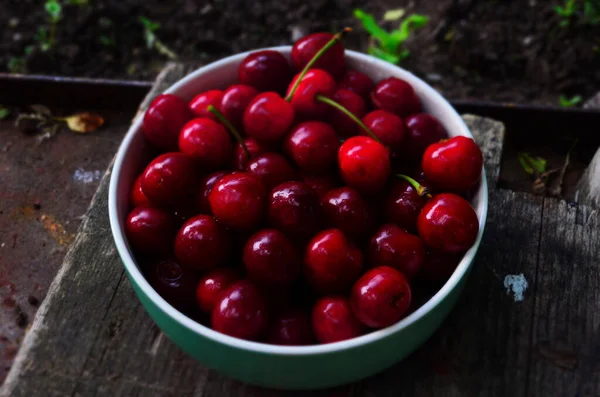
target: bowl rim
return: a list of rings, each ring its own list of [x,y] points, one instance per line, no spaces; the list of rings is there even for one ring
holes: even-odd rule
[[[152,288],[139,269],[127,246],[117,210],[117,195],[119,188],[119,178],[130,147],[136,133],[140,133],[143,117],[139,115],[127,132],[118,150],[112,170],[109,191],[109,218],[114,241],[121,260],[130,277],[142,292],[166,315],[189,330],[215,342],[234,348],[256,353],[284,356],[307,356],[334,353],[359,347],[388,338],[392,335],[405,329],[423,318],[443,301],[467,274],[480,244],[484,230],[488,211],[488,192],[485,168],[483,167],[478,193],[481,199],[479,205],[482,213],[479,219],[479,230],[476,241],[466,253],[451,276],[441,288],[427,301],[416,310],[393,325],[352,339],[332,343],[303,346],[283,346],[245,340],[223,334],[197,322],[175,309]],[[450,116],[454,118],[461,135],[472,137],[470,130],[456,111],[442,95],[424,81],[403,68],[365,54],[346,49],[345,56],[373,67],[382,69],[395,68],[413,87],[418,86],[419,91],[444,107]],[[238,63],[249,54],[256,51],[271,50],[280,52],[288,56],[292,47],[288,45],[255,49],[226,57],[195,70],[169,87],[164,93],[173,93],[185,86],[200,75],[234,62]]]

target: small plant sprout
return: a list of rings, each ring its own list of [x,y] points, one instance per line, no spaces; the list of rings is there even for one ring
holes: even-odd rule
[[[424,26],[428,21],[428,17],[420,14],[412,14],[406,17],[401,23],[398,29],[388,32],[379,25],[373,15],[367,13],[360,9],[356,9],[354,12],[355,17],[360,20],[364,28],[371,36],[371,42],[368,49],[368,53],[376,57],[387,61],[394,64],[398,64],[409,56],[410,52],[402,46],[410,36],[412,32]],[[401,19],[404,14],[404,10],[393,10],[387,13],[384,19],[391,20]]]
[[[10,109],[7,108],[1,105],[0,106],[0,120],[2,120],[6,118],[10,115],[11,112]]]
[[[572,21],[576,18],[581,24],[594,26],[600,24],[600,2],[597,0],[585,0],[581,1],[571,0],[564,0],[563,5],[555,5],[553,8],[555,12],[560,18],[559,26],[564,28],[570,26]]]
[[[40,44],[40,49],[45,52],[54,47],[55,43],[56,31],[57,26],[59,22],[62,18],[62,7],[60,3],[56,0],[47,0],[45,4],[45,9],[48,15],[49,23],[49,30],[41,26],[36,37],[36,38]]]
[[[568,108],[573,107],[580,103],[582,101],[582,97],[579,95],[574,96],[570,98],[562,95],[559,98],[559,102],[561,107]]]
[[[565,27],[569,26],[572,18],[575,13],[575,6],[576,8],[575,0],[565,0],[564,5],[555,5],[553,8],[555,12],[561,19],[558,26]]]
[[[152,21],[145,17],[141,16],[138,18],[144,29],[144,35],[146,42],[147,48],[150,49],[154,48],[158,52],[163,55],[164,55],[170,59],[177,59],[177,55],[163,43],[159,40],[155,33],[160,27],[160,23]]]
[[[544,158],[538,157],[532,157],[529,153],[525,152],[521,152],[517,154],[521,165],[525,172],[531,175],[536,175],[543,174],[546,170],[547,162]]]

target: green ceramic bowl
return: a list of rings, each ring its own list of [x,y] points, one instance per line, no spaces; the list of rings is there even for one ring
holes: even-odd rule
[[[118,152],[111,177],[109,204],[110,220],[115,243],[129,278],[142,304],[156,323],[171,340],[204,365],[245,382],[266,387],[285,389],[314,389],[334,386],[358,380],[381,371],[407,356],[429,338],[448,314],[460,295],[482,237],[487,212],[488,196],[485,174],[472,202],[481,224],[476,243],[466,254],[449,280],[429,301],[401,321],[391,326],[354,339],[325,345],[286,347],[246,341],[218,333],[194,321],[175,309],[155,292],[143,276],[133,256],[124,232],[124,222],[128,209],[129,192],[134,180],[147,160],[149,149],[143,137],[140,116],[126,135]],[[451,136],[471,136],[466,125],[447,101],[428,84],[401,68],[360,53],[346,51],[347,66],[365,73],[376,81],[389,76],[396,76],[409,82],[421,99],[425,111],[431,113],[441,121]],[[229,57],[201,68],[176,83],[166,91],[188,100],[201,91],[217,88],[223,89],[237,80],[238,65],[248,53]],[[291,46],[271,48],[289,57]]]

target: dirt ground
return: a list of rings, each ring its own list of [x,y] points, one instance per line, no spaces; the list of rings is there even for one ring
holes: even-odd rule
[[[30,73],[146,80],[152,79],[167,59],[165,55],[147,48],[140,16],[161,24],[154,34],[181,60],[199,59],[210,61],[238,52],[260,47],[291,43],[294,34],[337,30],[347,25],[356,29],[346,42],[348,48],[366,51],[368,36],[353,16],[353,10],[358,6],[381,18],[386,10],[402,7],[409,13],[418,12],[431,17],[427,26],[412,37],[408,44],[413,53],[402,65],[425,79],[449,97],[521,103],[558,104],[559,95],[587,97],[600,89],[600,25],[587,26],[573,21],[568,29],[559,27],[560,18],[552,8],[560,0],[472,0],[372,1],[367,3],[356,0],[281,0],[277,1],[217,0],[202,2],[190,0],[163,1],[151,0],[89,0],[83,5],[69,5],[75,0],[63,0],[63,19],[57,24],[55,45],[49,51],[41,52],[38,29],[49,26],[47,14],[40,0],[5,0],[0,3],[0,70]]]

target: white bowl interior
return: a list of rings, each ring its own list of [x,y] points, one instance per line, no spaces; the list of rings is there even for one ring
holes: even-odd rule
[[[476,243],[466,253],[451,277],[439,291],[421,307],[394,325],[353,339],[330,344],[309,346],[277,346],[256,342],[251,342],[224,335],[194,321],[175,309],[160,296],[154,290],[145,279],[136,263],[124,234],[124,222],[128,209],[129,192],[134,180],[149,160],[148,156],[149,148],[141,130],[141,117],[139,117],[130,128],[121,145],[114,165],[109,194],[109,215],[116,246],[127,270],[143,291],[156,303],[159,308],[181,324],[197,333],[222,343],[239,348],[272,354],[291,355],[320,354],[349,348],[380,339],[407,327],[422,317],[444,299],[468,271],[481,240],[487,213],[487,187],[484,170],[479,188],[471,202],[477,214],[480,224],[479,232]],[[346,50],[347,65],[368,75],[376,82],[386,77],[393,76],[403,79],[411,84],[420,98],[425,111],[437,117],[451,136],[472,136],[464,122],[447,101],[436,91],[426,83],[409,72],[391,64],[357,52]],[[201,68],[187,76],[164,92],[175,94],[189,101],[196,94],[211,89],[223,89],[237,81],[237,72],[239,64],[249,52],[229,57]],[[289,58],[291,46],[268,48],[278,51]]]

